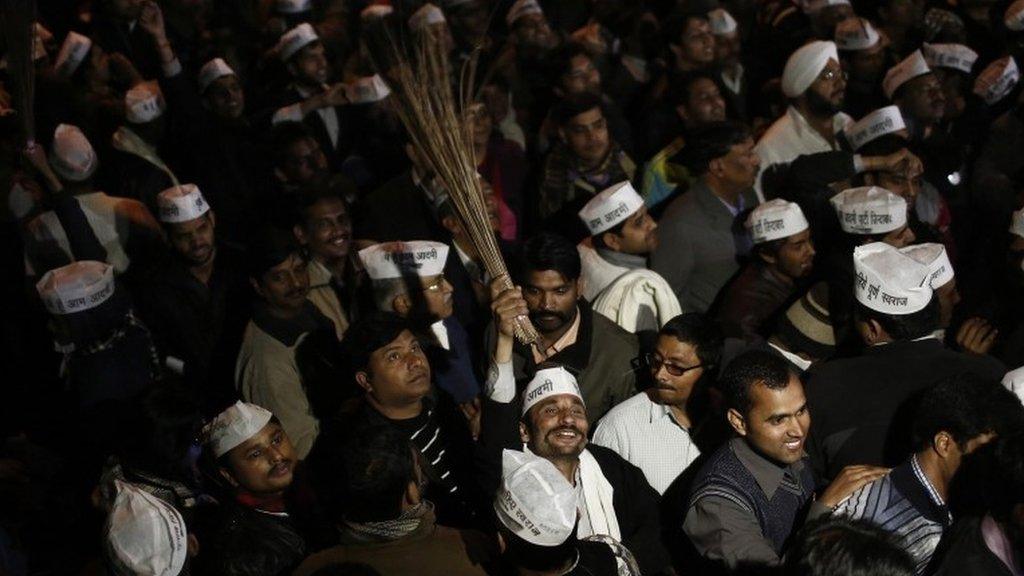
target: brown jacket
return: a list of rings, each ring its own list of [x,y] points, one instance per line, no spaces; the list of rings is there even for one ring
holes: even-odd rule
[[[496,548],[483,533],[472,530],[459,530],[437,525],[433,513],[429,513],[415,531],[404,537],[394,541],[368,544],[341,544],[322,551],[307,558],[294,572],[292,576],[308,576],[325,567],[348,562],[366,564],[384,576],[412,574],[419,576],[483,576],[487,574],[481,565],[496,557]]]

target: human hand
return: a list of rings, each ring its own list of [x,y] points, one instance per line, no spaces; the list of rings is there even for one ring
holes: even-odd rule
[[[845,467],[821,495],[818,501],[832,510],[853,493],[869,483],[880,478],[889,472],[888,468],[866,465],[854,465]]]
[[[961,326],[957,333],[956,340],[957,344],[965,351],[973,354],[982,355],[988,354],[994,346],[998,335],[998,329],[993,326],[985,319],[978,317],[973,317],[966,320]]]
[[[149,34],[155,39],[160,40],[166,39],[166,29],[162,12],[157,3],[151,0],[148,0],[142,3],[142,7],[140,15],[138,19],[138,24]]]
[[[491,307],[498,333],[502,336],[513,339],[515,332],[517,318],[528,316],[529,312],[526,302],[522,295],[522,288],[516,287],[505,289],[501,278],[492,281],[491,286],[492,303]]]

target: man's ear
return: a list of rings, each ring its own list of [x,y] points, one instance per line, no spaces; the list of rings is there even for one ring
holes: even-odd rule
[[[250,276],[249,281],[251,286],[256,294],[261,298],[265,299],[265,293],[257,280],[251,277]]]
[[[400,294],[395,297],[392,302],[392,307],[395,313],[403,317],[408,315],[411,311],[412,307],[412,303],[407,294]]]
[[[219,467],[218,472],[222,480],[224,480],[227,484],[233,488],[238,488],[238,483],[233,477],[227,469],[223,467]]]
[[[442,218],[441,223],[446,230],[454,236],[459,229],[458,221],[457,218],[451,215],[449,215]]]
[[[373,389],[370,377],[367,372],[363,371],[358,371],[355,375],[355,379],[357,384],[366,392],[372,392]]]
[[[721,158],[717,158],[710,161],[708,165],[708,173],[713,175],[716,177],[721,177],[723,170],[723,166]]]
[[[949,433],[945,431],[940,431],[933,436],[932,444],[933,448],[938,455],[942,458],[945,459],[949,458],[952,453],[953,449],[958,447],[955,441]]]
[[[757,253],[760,258],[769,265],[773,265],[777,263],[777,257],[768,250],[758,250]]]
[[[565,130],[561,127],[560,126],[557,130],[557,134],[559,139],[564,143],[568,142],[567,141],[567,138],[565,132]]]
[[[584,299],[584,293],[586,286],[586,282],[585,278],[581,275],[576,281],[577,299]]]
[[[618,235],[611,232],[604,232],[601,237],[604,244],[609,248],[617,252],[621,250],[621,239]]]
[[[525,423],[521,421],[519,424],[519,431],[521,440],[524,444],[528,444],[530,440],[530,436],[528,428]]]
[[[744,437],[747,435],[747,428],[745,419],[736,409],[730,408],[727,412],[727,419],[732,428],[739,436]]]
[[[688,114],[686,110],[685,106],[681,105],[676,106],[675,109],[677,116],[685,122],[688,120]]]
[[[296,223],[293,227],[293,233],[300,245],[305,246],[308,244],[308,240],[302,226]]]
[[[862,175],[863,182],[865,186],[873,186],[877,184],[877,180],[876,176],[872,173],[867,173],[867,172]]]

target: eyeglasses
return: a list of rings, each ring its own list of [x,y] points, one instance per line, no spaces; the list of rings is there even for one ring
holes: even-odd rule
[[[701,364],[689,367],[684,367],[674,364],[667,363],[655,353],[645,353],[643,357],[645,362],[652,371],[656,373],[662,366],[671,375],[676,377],[681,376],[687,372],[705,366]]]
[[[435,282],[423,288],[423,291],[435,292],[439,292],[443,290],[446,282],[446,277],[442,273]]]
[[[829,69],[825,69],[819,77],[819,79],[831,82],[835,80],[840,77],[845,81],[848,80],[849,75],[845,70]]]

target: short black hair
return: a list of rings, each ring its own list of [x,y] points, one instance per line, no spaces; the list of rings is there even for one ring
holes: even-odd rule
[[[331,511],[334,521],[375,522],[397,519],[401,512],[402,500],[410,482],[415,482],[416,476],[413,449],[409,439],[390,423],[376,423],[361,419],[323,449],[315,461],[319,485],[342,490]]]
[[[600,249],[610,249],[605,242],[603,236],[609,233],[617,236],[622,237],[622,233],[626,223],[633,216],[631,215],[624,220],[616,224],[611,228],[598,233],[591,236],[593,247]]]
[[[706,12],[690,8],[686,8],[676,11],[668,17],[664,25],[664,32],[663,36],[665,44],[679,44],[680,37],[689,20],[694,19],[708,21],[709,18]]]
[[[581,262],[579,254],[575,245],[563,236],[549,232],[542,232],[529,239],[522,248],[520,263],[520,272],[521,280],[525,280],[529,273],[536,271],[554,270],[570,281],[577,280],[581,274]]]
[[[507,547],[507,552],[514,566],[538,572],[548,572],[562,568],[577,555],[577,541],[575,528],[566,540],[557,546],[542,546],[533,544],[514,534],[502,526],[502,531]]]
[[[293,121],[286,121],[274,125],[271,131],[269,140],[274,167],[283,167],[287,159],[287,151],[291,146],[300,141],[307,139],[314,139],[312,133],[306,125],[301,122]]]
[[[360,390],[348,376],[348,367],[347,358],[333,328],[322,328],[308,333],[295,348],[295,363],[299,371],[302,386],[313,414],[321,422],[337,415],[345,401],[359,395]]]
[[[356,196],[356,185],[350,178],[339,174],[331,177],[329,181],[318,182],[302,187],[296,197],[294,222],[304,228],[308,210],[322,201],[332,199],[341,201],[347,212],[351,215],[351,210],[347,198]]]
[[[256,235],[247,252],[247,268],[250,277],[259,282],[266,271],[280,264],[293,255],[298,255],[304,258],[300,245],[291,230],[285,230],[277,226],[265,225]]]
[[[902,137],[896,134],[886,134],[871,141],[858,148],[857,153],[866,156],[885,156],[893,154],[905,148],[910,148],[912,144]]]
[[[593,58],[587,50],[581,44],[569,41],[563,44],[550,53],[547,57],[548,67],[548,77],[551,86],[561,86],[562,76],[570,71],[572,60],[582,55],[593,62]]]
[[[785,575],[790,576],[911,576],[915,574],[915,564],[900,542],[890,533],[873,523],[866,520],[827,516],[805,524],[785,558]]]
[[[408,321],[394,313],[381,311],[373,311],[349,327],[345,334],[342,344],[344,353],[348,356],[353,373],[367,370],[372,353],[398,338],[403,331],[413,329]]]
[[[892,315],[879,312],[867,307],[860,302],[856,302],[855,318],[862,321],[875,320],[894,341],[906,341],[924,337],[934,332],[938,327],[940,319],[940,309],[937,296],[933,296],[927,306],[921,310],[910,314],[902,315]]]
[[[681,154],[685,167],[695,176],[701,176],[707,173],[711,161],[727,155],[733,147],[752,138],[749,128],[742,123],[733,121],[724,121],[711,123],[693,130],[688,136],[686,145]]]
[[[746,415],[752,407],[750,390],[755,385],[762,385],[773,390],[785,389],[788,385],[793,372],[786,360],[773,353],[761,350],[752,350],[739,355],[728,364],[719,380],[719,386],[724,391],[728,407],[737,410],[741,415]]]
[[[691,97],[693,87],[698,81],[705,80],[709,81],[718,86],[718,83],[711,73],[706,71],[692,71],[673,75],[668,86],[666,96],[666,101],[674,108],[681,105],[686,105]]]
[[[601,96],[597,94],[584,93],[575,95],[568,96],[558,101],[552,109],[552,118],[558,127],[563,128],[567,126],[575,118],[580,115],[596,108],[600,110],[603,116],[607,119],[607,109]]]
[[[923,393],[917,406],[912,425],[912,443],[914,451],[920,451],[931,445],[936,434],[943,432],[949,433],[962,450],[970,440],[991,431],[989,419],[983,414],[984,399],[988,394],[989,386],[999,384],[982,380],[971,375],[960,375],[946,379],[930,388]]]
[[[723,343],[723,336],[718,324],[703,313],[685,313],[676,316],[665,323],[659,331],[659,336],[669,336],[693,346],[700,363],[705,367],[705,374],[710,373],[716,368],[721,358]]]

